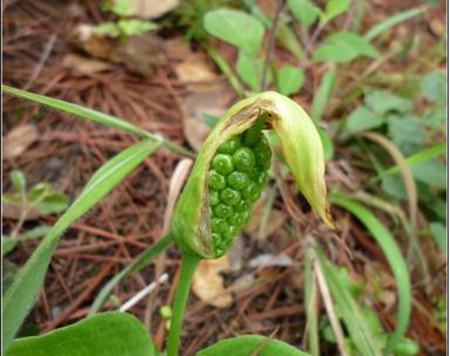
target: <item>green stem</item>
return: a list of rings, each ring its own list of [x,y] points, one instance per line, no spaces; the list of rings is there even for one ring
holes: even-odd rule
[[[185,308],[187,303],[193,276],[197,266],[200,261],[200,258],[196,256],[188,254],[184,254],[181,266],[181,269],[175,296],[173,304],[172,317],[170,324],[170,329],[167,350],[167,356],[178,356],[179,352],[180,339],[181,335],[181,328],[184,317]]]
[[[162,238],[143,252],[129,265],[113,277],[101,290],[94,301],[89,312],[90,316],[98,312],[107,299],[114,287],[123,279],[133,272],[135,272],[147,266],[160,254],[173,244],[174,240],[172,235],[168,234]]]

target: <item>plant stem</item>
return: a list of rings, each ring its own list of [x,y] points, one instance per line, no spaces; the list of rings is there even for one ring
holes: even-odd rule
[[[200,261],[200,258],[194,255],[184,254],[181,266],[181,269],[172,310],[173,312],[173,316],[170,323],[170,329],[168,341],[167,352],[167,356],[177,356],[179,353],[179,349],[181,333],[181,328],[184,316],[185,309],[189,294],[193,276],[197,266]]]

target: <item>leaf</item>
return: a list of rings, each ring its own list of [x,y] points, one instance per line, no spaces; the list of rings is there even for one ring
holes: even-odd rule
[[[351,0],[328,0],[326,7],[325,12],[322,19],[323,22],[327,22],[347,11],[350,6],[351,2]]]
[[[393,142],[404,154],[409,155],[422,149],[425,143],[425,136],[422,127],[416,118],[412,116],[403,116],[392,114],[387,118],[388,130],[388,135],[392,140]]]
[[[383,191],[392,197],[398,200],[402,200],[406,198],[406,190],[403,182],[399,177],[395,176],[387,176],[382,179],[382,183],[381,188],[382,186]]]
[[[316,260],[322,270],[328,286],[333,296],[333,299],[340,316],[343,320],[354,344],[361,354],[366,355],[374,355],[381,356],[381,346],[372,333],[369,326],[355,300],[349,291],[342,285],[337,277],[335,269],[319,248],[315,248],[315,252]]]
[[[447,250],[447,239],[446,226],[443,224],[439,222],[431,222],[429,226],[431,232],[434,238],[437,245],[441,251],[445,253]]]
[[[42,286],[49,263],[60,237],[69,226],[103,198],[121,181],[159,146],[159,142],[151,140],[146,140],[131,146],[114,157],[100,168],[92,177],[79,196],[52,228],[16,276],[13,283],[5,295],[3,307],[3,318],[5,322],[4,333],[4,346],[6,350],[32,306]]]
[[[10,175],[11,180],[15,188],[18,192],[24,192],[26,188],[26,179],[22,171],[18,170],[13,170]]]
[[[5,159],[13,159],[18,157],[24,153],[39,137],[39,133],[36,126],[30,124],[17,126],[13,129],[4,136],[4,151],[3,151]]]
[[[318,300],[317,283],[314,276],[312,262],[313,255],[311,249],[308,249],[305,257],[304,274],[304,301],[306,312],[306,330],[308,337],[308,344],[310,352],[314,356],[320,356],[320,347],[318,331]]]
[[[288,96],[298,92],[302,86],[304,81],[304,72],[300,68],[287,64],[277,71],[277,83],[278,91],[282,94]]]
[[[252,91],[257,92],[259,91],[264,64],[262,60],[249,57],[243,50],[239,51],[238,60],[236,66],[237,72],[239,76],[248,86]]]
[[[332,203],[344,208],[349,211],[361,221],[373,236],[381,248],[387,259],[391,269],[394,275],[398,292],[398,308],[396,330],[390,337],[386,348],[383,352],[387,353],[394,348],[406,331],[409,323],[411,310],[411,299],[412,301],[410,280],[407,267],[404,259],[392,235],[380,221],[369,211],[361,205],[343,197],[337,194],[329,196]]]
[[[251,355],[268,356],[278,355],[289,356],[307,356],[309,354],[297,349],[290,345],[282,341],[259,335],[243,335],[233,338],[222,340],[211,346],[199,351],[195,356],[227,356],[231,355],[236,356],[247,356]]]
[[[170,141],[164,139],[159,135],[153,134],[134,125],[122,119],[71,103],[57,99],[52,98],[15,88],[2,84],[1,87],[3,92],[47,106],[54,109],[60,110],[86,120],[92,121],[105,126],[119,129],[136,135],[143,138],[154,140],[158,142],[162,142],[163,146],[176,153],[192,158],[193,154],[182,147],[177,145]]]
[[[422,80],[420,84],[420,88],[423,95],[429,100],[435,102],[443,102],[446,97],[446,78],[445,73],[440,72],[435,70],[436,71],[429,72]]]
[[[354,33],[346,32],[338,32],[327,37],[322,45],[315,50],[313,57],[314,61],[319,62],[329,61],[341,63],[345,63],[361,56],[366,56],[370,58],[378,58],[379,54],[375,48],[366,40],[362,37]]]
[[[418,164],[412,167],[413,176],[417,181],[425,184],[428,186],[442,190],[446,190],[446,165],[439,161],[435,159],[433,160],[429,160]]]
[[[324,152],[324,156],[326,160],[332,159],[334,155],[334,147],[333,142],[327,130],[326,130],[322,128],[318,128],[318,130],[322,143]]]
[[[364,38],[369,41],[373,40],[375,38],[384,32],[401,23],[420,14],[425,11],[424,7],[411,9],[407,10],[394,15],[384,20],[373,27],[364,35]]]
[[[2,256],[3,256],[12,251],[20,241],[24,241],[28,240],[42,237],[46,235],[50,230],[50,226],[45,225],[41,225],[34,228],[21,235],[16,236],[15,238],[11,238],[6,236],[2,236]]]
[[[204,26],[207,32],[216,37],[235,46],[244,51],[251,57],[256,57],[259,51],[264,33],[264,28],[260,21],[252,16],[241,11],[221,8],[207,13],[204,18]]]
[[[307,28],[314,24],[321,13],[321,9],[317,6],[310,0],[288,0],[288,6],[290,10],[300,23]]]
[[[321,118],[326,106],[331,98],[333,93],[336,81],[336,73],[335,69],[328,69],[324,74],[321,80],[319,88],[316,92],[314,98],[311,111],[311,117],[314,123],[317,124],[320,122]]]
[[[377,90],[369,93],[365,96],[364,101],[367,107],[374,112],[383,115],[391,111],[394,111],[402,113],[411,111],[413,107],[412,101],[408,99],[398,96],[387,90]]]
[[[146,267],[161,253],[173,244],[173,239],[171,235],[166,235],[153,245],[149,247],[137,257],[132,263],[128,265],[103,286],[91,306],[89,313],[90,316],[98,312],[101,307],[105,302],[113,289],[121,281],[133,272],[136,272]]]
[[[85,355],[106,356],[121,356],[125,355],[140,356],[156,356],[158,353],[156,348],[152,342],[145,327],[140,323],[138,319],[130,314],[119,312],[107,312],[80,321],[76,323],[53,331],[43,335],[16,339],[6,353],[6,356],[33,356],[37,355],[56,356],[81,356]]]
[[[385,122],[384,117],[375,113],[362,104],[352,111],[346,121],[345,125],[345,129],[346,133],[351,134],[355,133],[370,130],[382,126]]]
[[[117,25],[123,35],[128,36],[140,35],[146,32],[151,31],[158,29],[158,25],[151,21],[145,21],[134,19],[125,19],[117,21]]]

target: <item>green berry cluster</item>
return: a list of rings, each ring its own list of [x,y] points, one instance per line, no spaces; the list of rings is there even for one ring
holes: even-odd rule
[[[208,176],[209,192],[209,201],[211,216],[211,227],[213,248],[217,257],[223,255],[233,243],[234,239],[249,221],[252,205],[259,197],[268,179],[267,171],[270,167],[272,153],[267,140],[261,131],[260,127],[251,128],[242,134],[233,137],[221,144],[212,160]]]

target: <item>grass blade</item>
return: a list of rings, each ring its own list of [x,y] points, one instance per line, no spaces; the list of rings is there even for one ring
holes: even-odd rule
[[[306,329],[308,341],[308,350],[312,356],[320,356],[320,348],[318,330],[318,324],[317,285],[313,271],[312,261],[313,257],[312,253],[312,249],[308,249],[306,255],[304,271],[304,294],[306,313],[307,320]]]
[[[89,316],[90,315],[97,313],[101,307],[105,302],[110,294],[113,288],[131,273],[138,271],[147,266],[152,262],[154,258],[164,251],[173,244],[173,237],[170,235],[166,235],[153,245],[140,254],[131,264],[126,267],[112,278],[101,290],[95,299],[93,303],[89,312]]]
[[[376,25],[367,32],[364,36],[365,39],[370,41],[371,40],[378,36],[382,33],[399,24],[407,20],[420,14],[425,11],[426,7],[417,7],[397,14],[390,17]]]
[[[324,110],[333,93],[336,81],[336,72],[334,68],[332,68],[325,72],[322,78],[319,88],[316,92],[313,103],[311,111],[311,117],[314,123],[318,125],[321,119]]]
[[[151,133],[122,119],[91,109],[61,100],[37,94],[5,85],[2,85],[2,91],[20,98],[29,100],[54,109],[60,110],[78,117],[84,119],[109,127],[119,129],[146,139],[161,141],[163,146],[171,150],[176,153],[189,157],[194,157],[192,153],[184,148],[164,139],[159,135]]]
[[[316,271],[322,271],[323,274],[334,298],[334,300],[342,318],[354,343],[362,355],[381,356],[382,354],[379,343],[374,338],[369,326],[361,312],[356,302],[348,290],[341,285],[330,263],[323,253],[319,248],[315,248],[315,255]]]
[[[5,294],[2,315],[4,322],[4,345],[5,351],[10,344],[24,319],[34,304],[36,298],[43,284],[47,269],[60,237],[69,226],[103,198],[127,175],[160,146],[160,141],[145,140],[130,147],[115,156],[97,171],[80,195],[55,224],[16,276],[12,284]]]
[[[396,329],[389,339],[385,352],[392,350],[407,330],[409,322],[411,310],[411,289],[410,280],[406,264],[400,250],[391,234],[381,222],[369,211],[361,205],[343,197],[337,194],[330,195],[330,202],[343,208],[349,211],[359,219],[366,227],[380,246],[386,257],[394,275],[398,291],[398,298],[399,302],[397,318],[397,324]]]

